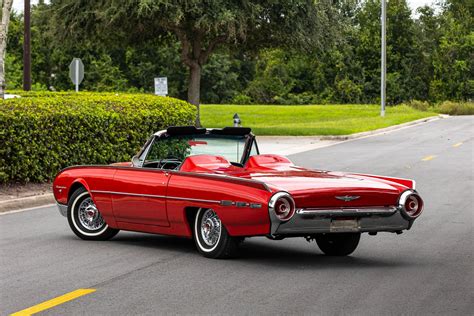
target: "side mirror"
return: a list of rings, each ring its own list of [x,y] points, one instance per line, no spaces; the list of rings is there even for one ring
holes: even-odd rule
[[[132,167],[141,167],[142,163],[140,159],[139,160],[138,156],[133,156],[132,159]]]

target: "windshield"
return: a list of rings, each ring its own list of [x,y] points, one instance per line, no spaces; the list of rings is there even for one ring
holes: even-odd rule
[[[197,135],[175,136],[162,139],[156,138],[151,147],[146,155],[145,164],[158,161],[164,159],[175,159],[182,162],[186,157],[196,155],[204,154],[222,156],[231,162],[240,163],[244,154],[246,136],[235,136],[204,134],[206,135]]]

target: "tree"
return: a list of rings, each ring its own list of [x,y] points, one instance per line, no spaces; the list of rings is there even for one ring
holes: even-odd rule
[[[474,55],[473,51],[474,41],[474,32],[472,26],[474,22],[473,12],[474,8],[471,0],[449,0],[445,2],[444,12],[441,15],[441,26],[442,32],[436,54],[433,60],[434,72],[433,78],[430,85],[430,96],[432,100],[444,100],[448,99],[455,100],[468,100],[474,98]]]
[[[13,0],[3,0],[2,3],[2,12],[0,28],[0,98],[4,99],[5,81],[5,61],[7,40],[11,9],[12,8]]]
[[[224,0],[155,0],[111,0],[97,1],[55,0],[53,4],[61,34],[73,38],[80,34],[103,34],[103,40],[137,42],[153,38],[165,38],[170,35],[174,36],[179,40],[181,61],[188,67],[188,89],[187,100],[198,107],[196,125],[200,127],[199,109],[202,68],[216,50],[220,47],[232,48],[237,47],[249,50],[275,46],[311,49],[320,44],[326,39],[331,39],[336,19],[332,18],[333,11],[328,0],[317,1],[311,0],[262,0],[258,1]]]

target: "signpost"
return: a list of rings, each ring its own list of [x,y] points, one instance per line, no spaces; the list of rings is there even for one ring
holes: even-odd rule
[[[84,65],[81,59],[79,58],[73,58],[73,59],[69,66],[69,76],[71,80],[75,86],[75,91],[78,92],[80,83],[83,81],[84,75]]]
[[[158,77],[154,79],[155,95],[164,96],[168,95],[168,90],[167,77]]]
[[[381,13],[381,113],[381,117],[385,117],[386,94],[386,13],[387,5],[386,0],[382,0]]]

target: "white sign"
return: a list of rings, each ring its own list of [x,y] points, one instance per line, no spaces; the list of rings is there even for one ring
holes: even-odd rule
[[[76,88],[76,93],[79,89],[79,86],[82,81],[84,77],[84,65],[81,59],[79,58],[73,58],[73,59],[69,66],[69,76]]]
[[[159,78],[154,78],[155,93],[156,95],[165,96],[168,94],[168,90],[167,77],[157,77]]]

